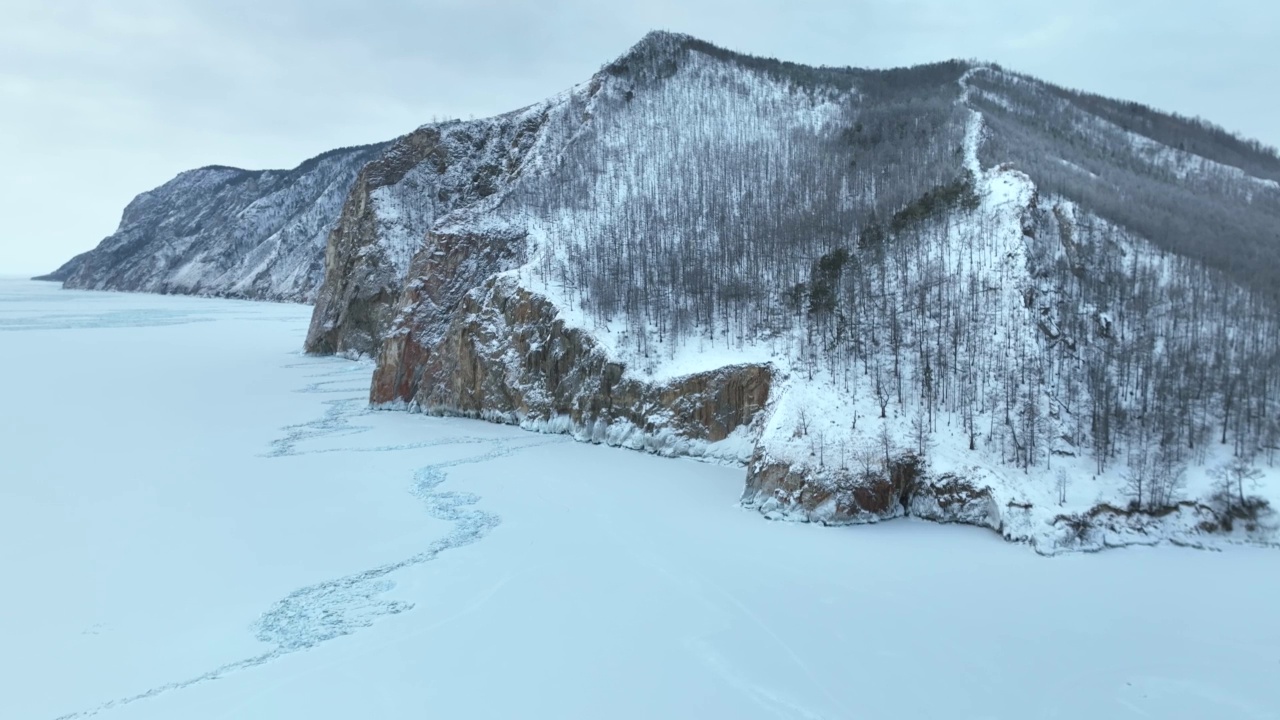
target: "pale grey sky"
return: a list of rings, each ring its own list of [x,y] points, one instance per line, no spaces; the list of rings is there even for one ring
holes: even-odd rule
[[[887,67],[954,58],[988,59],[1053,82],[1205,118],[1271,145],[1280,144],[1280,4],[1262,0],[1061,0],[1057,2],[904,0],[646,0],[640,2],[469,0],[114,0],[0,1],[0,274],[46,272],[113,232],[126,202],[183,170],[212,163],[252,168],[290,167],[326,149],[392,138],[434,118],[494,115],[541,99],[584,79],[653,28],[685,32],[739,51],[813,64]]]

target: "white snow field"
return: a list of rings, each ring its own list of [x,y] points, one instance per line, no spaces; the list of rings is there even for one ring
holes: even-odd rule
[[[62,291],[53,284],[3,280],[0,293],[0,719],[69,718],[947,718],[1280,718],[1280,551],[1245,547],[1213,552],[1161,546],[1046,558],[983,529],[902,521],[847,528],[771,522],[738,506],[743,470],[586,444],[486,423],[364,410],[370,365],[298,354],[310,312],[307,307],[192,298]]]

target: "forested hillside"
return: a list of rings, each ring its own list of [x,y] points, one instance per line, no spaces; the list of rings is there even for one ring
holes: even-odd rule
[[[698,452],[750,459],[746,502],[771,516],[851,523],[907,513],[984,524],[1045,549],[1224,531],[1241,518],[1255,534],[1264,502],[1246,480],[1268,465],[1279,442],[1280,323],[1273,290],[1280,282],[1275,152],[1204,123],[1061,89],[989,65],[955,62],[885,71],[809,67],[735,54],[685,36],[654,34],[555,103],[519,176],[484,204],[462,208],[437,220],[411,266],[397,321],[380,354],[373,399],[440,412],[475,414],[666,452],[705,446],[659,439],[690,431],[665,401],[615,384],[610,366],[656,390],[740,364],[773,370],[767,404],[757,413],[725,396],[699,401],[748,423]],[[647,416],[632,403],[657,403]]]
[[[972,74],[973,103],[982,113],[991,130],[982,151],[986,163],[1011,162],[1031,176],[1042,192],[1071,199],[1119,226],[1145,237],[1158,247],[1220,269],[1260,291],[1274,295],[1280,291],[1280,162],[1275,150],[1234,136],[1205,122],[1161,114],[1135,103],[1123,103],[1059,88],[989,66]]]

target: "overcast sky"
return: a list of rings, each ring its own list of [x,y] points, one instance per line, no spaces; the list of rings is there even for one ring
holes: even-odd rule
[[[1280,143],[1280,4],[1261,0],[1061,0],[1052,3],[1021,0],[827,0],[646,0],[642,2],[463,0],[338,0],[0,0],[0,273],[45,272],[114,231],[123,207],[134,195],[165,182],[181,170],[213,163],[251,168],[290,167],[329,148],[390,139],[434,118],[486,116],[529,104],[583,80],[653,28],[685,32],[736,50],[812,64],[888,67],[954,58],[986,59],[1054,82],[1208,119],[1273,146]]]

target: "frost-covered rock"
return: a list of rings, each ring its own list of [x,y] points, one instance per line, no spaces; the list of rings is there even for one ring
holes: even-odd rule
[[[806,464],[794,465],[771,458],[762,446],[747,467],[747,479],[742,501],[744,506],[757,510],[771,519],[797,520],[832,525],[860,524],[908,516],[944,523],[969,524],[1002,531],[1002,518],[992,488],[949,473],[932,475],[920,459],[910,454],[901,455],[873,470],[860,470],[848,467],[814,467]]]
[[[1137,545],[1155,545],[1167,542],[1192,547],[1212,547],[1222,538],[1221,515],[1209,506],[1194,502],[1183,502],[1155,511],[1140,511],[1130,508],[1120,508],[1108,503],[1101,503],[1082,513],[1059,514],[1046,522],[1053,530],[1047,534],[1037,534],[1027,538],[1041,554],[1051,554],[1070,551],[1092,551]]]
[[[902,517],[908,512],[912,490],[917,480],[914,467],[909,463],[899,463],[892,466],[890,472],[859,473],[846,468],[813,467],[809,465],[793,465],[770,456],[765,448],[759,447],[748,466],[746,485],[742,499],[743,506],[757,510],[770,519],[794,520],[832,525],[860,524]]]
[[[166,184],[138,196],[125,208],[119,228],[92,250],[77,256],[43,279],[61,280],[67,288],[203,295],[305,302],[314,301],[325,271],[323,248],[359,169],[382,149],[382,144],[328,151],[290,170],[251,171],[217,166],[183,172]]]
[[[1001,513],[992,488],[946,472],[935,477],[923,476],[912,490],[907,509],[908,515],[938,522],[971,524],[1000,531],[1002,527]]]

